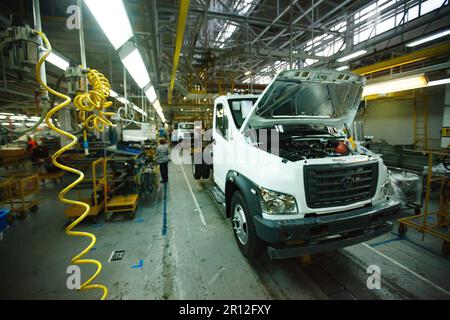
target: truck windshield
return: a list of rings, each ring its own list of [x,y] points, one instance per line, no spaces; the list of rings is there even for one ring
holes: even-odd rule
[[[230,108],[232,112],[233,119],[235,123],[237,128],[240,129],[244,121],[249,114],[253,106],[257,99],[255,98],[250,99],[246,98],[248,99],[230,99],[228,100]]]
[[[261,117],[266,118],[288,117],[323,118],[339,118],[345,116],[348,110],[358,104],[361,98],[362,89],[360,84],[344,83],[301,82],[297,80],[277,80],[271,86],[268,91],[262,98],[259,104],[256,114]]]

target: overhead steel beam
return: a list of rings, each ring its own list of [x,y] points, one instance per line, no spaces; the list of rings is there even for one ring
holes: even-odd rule
[[[365,75],[385,70],[404,65],[431,58],[450,53],[450,41],[445,42],[445,43],[435,46],[416,51],[399,57],[378,63],[353,70],[351,71],[361,75]]]
[[[170,83],[168,93],[168,103],[171,104],[174,86],[176,78],[176,74],[183,41],[186,24],[186,20],[188,13],[190,0],[181,0],[179,9],[178,18],[176,39],[176,43],[173,60],[173,65]]]
[[[250,24],[257,25],[262,27],[266,27],[272,24],[272,20],[251,16],[242,16],[237,14],[221,12],[216,11],[208,10],[208,18],[217,19],[227,20],[244,24]],[[164,13],[175,13],[177,8],[172,6],[166,5],[159,5],[158,8],[159,12]],[[191,15],[199,16],[204,15],[204,9],[197,8],[191,7],[189,11]],[[278,21],[272,25],[274,27],[285,28],[289,28],[289,23]],[[301,31],[308,30],[308,26],[293,25],[294,31]],[[332,34],[339,34],[339,32],[321,29],[321,31]]]
[[[294,25],[307,15],[310,12],[320,5],[321,3],[325,1],[326,0],[318,0],[316,3],[307,10],[305,11],[298,17],[294,20],[292,22],[293,26]],[[282,35],[288,30],[288,27],[287,27],[277,34],[272,40],[267,43],[267,45],[270,45],[272,43]]]
[[[346,0],[343,2],[338,6],[333,9],[323,16],[318,19],[319,20],[314,21],[312,25],[312,29],[315,29],[316,25],[333,14],[334,13],[339,10],[353,0]],[[292,40],[294,41],[304,34],[305,33],[304,31],[295,35],[294,36]],[[289,44],[289,41],[287,41],[281,45],[280,48],[284,48],[285,47]]]
[[[294,1],[276,17],[275,18],[270,25],[269,25],[263,30],[259,33],[255,39],[254,38],[251,44],[253,44],[252,45],[272,27],[273,27],[274,24],[287,13],[290,11],[292,6],[297,4],[298,0],[296,0]]]

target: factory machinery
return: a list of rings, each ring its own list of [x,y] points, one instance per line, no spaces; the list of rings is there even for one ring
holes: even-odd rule
[[[95,280],[102,270],[102,265],[99,261],[85,257],[96,243],[96,237],[92,233],[77,231],[76,227],[88,216],[96,218],[103,209],[109,215],[118,212],[126,212],[130,218],[134,218],[140,194],[153,191],[155,166],[148,154],[153,147],[147,144],[146,148],[137,149],[132,152],[118,148],[108,151],[107,144],[94,138],[107,129],[114,126],[110,117],[116,114],[110,110],[114,103],[109,100],[111,93],[111,87],[107,78],[97,70],[87,67],[84,49],[84,37],[80,30],[81,56],[82,65],[70,65],[58,79],[54,89],[47,84],[45,63],[52,54],[52,47],[41,27],[39,1],[33,0],[35,27],[25,26],[12,26],[0,34],[0,47],[3,75],[6,76],[6,70],[21,74],[19,79],[35,70],[35,78],[40,88],[36,95],[37,104],[41,110],[39,115],[35,115],[33,124],[14,128],[4,123],[0,123],[2,143],[37,132],[46,126],[54,133],[41,138],[47,145],[39,146],[39,154],[34,153],[33,163],[38,166],[44,164],[46,172],[33,176],[35,184],[39,185],[39,179],[60,178],[64,176],[72,182],[58,193],[58,199],[68,206],[63,214],[70,220],[64,232],[69,236],[84,237],[90,239],[89,245],[70,260],[73,265],[93,264],[97,267],[94,274],[81,284],[79,290],[100,289],[102,301],[109,294],[106,285],[96,284]],[[2,148],[2,161],[4,166],[16,164],[28,157],[14,147]],[[16,189],[11,177],[0,178],[1,185],[6,185],[4,195],[10,194],[10,202]],[[92,190],[91,197],[77,199],[74,192],[68,193],[73,190],[85,186]],[[28,203],[22,198],[20,212],[27,210],[36,211],[38,202],[34,201]],[[125,115],[119,115],[119,121],[132,121],[126,118],[130,113],[127,109]],[[61,115],[69,118],[65,125],[59,122]],[[60,88],[63,81],[67,82],[67,87],[64,91]]]

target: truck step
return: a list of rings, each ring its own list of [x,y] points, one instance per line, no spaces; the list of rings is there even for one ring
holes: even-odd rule
[[[218,203],[224,206],[225,206],[225,195],[218,186],[211,186],[213,187],[209,187],[208,189],[211,193],[217,202]]]

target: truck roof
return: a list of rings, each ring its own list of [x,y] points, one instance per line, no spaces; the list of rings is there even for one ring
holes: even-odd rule
[[[229,94],[227,95],[222,95],[217,97],[216,99],[222,98],[231,99],[254,99],[259,97],[259,95],[253,94],[244,94],[246,95],[240,94]]]

